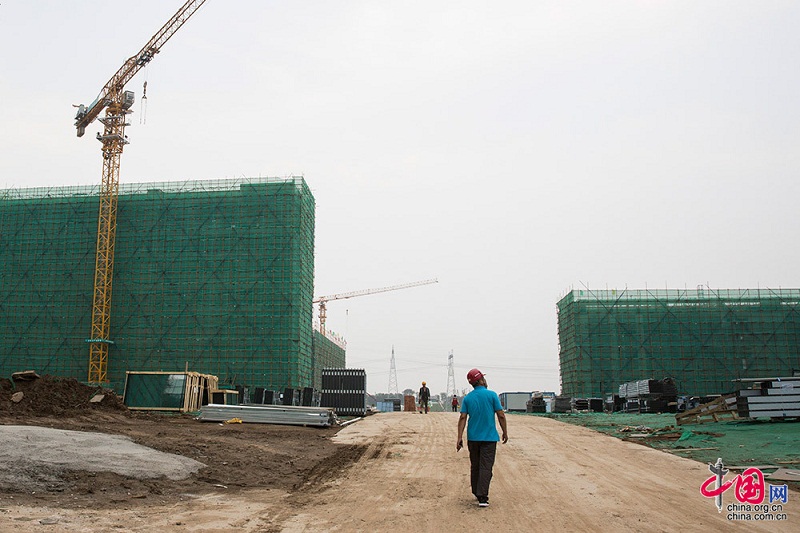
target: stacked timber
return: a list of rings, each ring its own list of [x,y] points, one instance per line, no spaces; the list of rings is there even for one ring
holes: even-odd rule
[[[785,377],[783,378],[766,378],[762,381],[753,380],[752,388],[739,390],[736,394],[736,406],[739,416],[743,418],[795,418],[800,417],[800,377]]]
[[[328,427],[336,423],[336,416],[331,408],[311,407],[281,406],[230,405],[210,404],[202,407],[198,417],[199,421],[226,422],[235,420],[247,423],[255,423]]]

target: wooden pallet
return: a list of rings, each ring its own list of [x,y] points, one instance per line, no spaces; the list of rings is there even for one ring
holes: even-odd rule
[[[724,395],[712,401],[682,413],[676,414],[676,421],[678,425],[690,424],[694,423],[698,424],[703,423],[735,420],[739,419],[736,403],[736,394]]]

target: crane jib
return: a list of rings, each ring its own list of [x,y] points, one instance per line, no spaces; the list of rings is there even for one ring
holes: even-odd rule
[[[87,107],[82,104],[78,106],[75,122],[78,137],[82,137],[85,132],[85,128],[95,120],[106,107],[112,103],[114,94],[121,94],[126,83],[131,79],[147,64],[153,59],[160,49],[197,10],[204,4],[206,0],[188,0],[162,27],[142,48],[137,54],[127,60],[123,65],[105,85],[98,97]]]

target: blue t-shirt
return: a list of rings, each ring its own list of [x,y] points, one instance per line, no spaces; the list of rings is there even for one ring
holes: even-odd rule
[[[483,441],[496,442],[500,440],[495,421],[495,412],[502,409],[498,395],[484,386],[478,386],[464,397],[460,412],[468,414],[467,441]]]

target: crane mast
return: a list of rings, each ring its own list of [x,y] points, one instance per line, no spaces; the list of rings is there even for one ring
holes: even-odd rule
[[[311,303],[319,303],[319,310],[320,332],[325,335],[326,309],[326,302],[331,300],[346,299],[354,297],[379,293],[425,285],[434,283],[438,283],[438,279],[429,279],[405,284],[379,288],[361,290],[327,296],[322,296],[314,298]]]
[[[87,341],[90,346],[88,378],[89,383],[102,383],[107,381],[108,348],[113,342],[110,338],[111,305],[120,160],[124,145],[128,143],[124,128],[129,125],[127,118],[134,101],[134,92],[124,90],[125,84],[153,59],[160,49],[202,5],[206,0],[188,0],[162,27],[137,54],[129,58],[104,86],[98,96],[89,106],[79,105],[75,121],[78,137],[82,137],[87,126],[97,119],[104,125],[102,136],[99,132],[96,137],[102,144],[103,165],[99,208],[93,295],[91,335]],[[104,108],[106,112],[103,118],[98,118]]]

